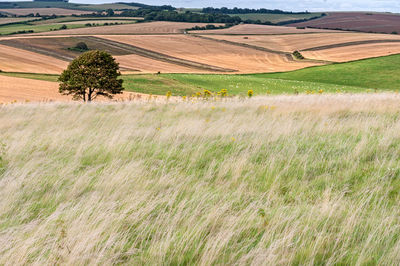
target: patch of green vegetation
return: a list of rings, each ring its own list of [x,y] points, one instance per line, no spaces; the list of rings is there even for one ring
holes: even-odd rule
[[[308,68],[291,72],[267,74],[257,74],[261,78],[276,78],[286,80],[292,80],[310,82],[317,82],[333,84],[344,86],[352,86],[375,89],[374,88],[385,90],[398,90],[400,82],[400,66],[398,63],[400,59],[400,54],[398,55],[394,55],[345,63],[335,64]]]
[[[41,32],[46,32],[54,30],[58,30],[64,25],[62,24],[44,24],[40,25],[20,24],[11,24],[13,25],[8,25],[0,26],[0,35],[7,35],[14,34],[16,33],[26,31],[24,32],[32,31],[36,33]],[[68,29],[72,29],[86,27],[84,24],[71,24],[67,26]]]
[[[64,23],[71,22],[82,21],[82,24],[90,23],[93,21],[97,21],[102,20],[100,21],[107,20],[118,20],[120,24],[121,23],[127,23],[136,21],[136,19],[124,17],[85,17],[80,17],[69,16],[65,17],[60,17],[52,19],[42,20],[36,21],[29,24],[37,25],[44,24]]]
[[[123,75],[122,77],[124,81],[123,85],[126,90],[131,91],[159,95],[165,95],[169,91],[171,91],[173,95],[190,95],[197,92],[202,88],[193,83],[187,82],[178,78],[182,75],[177,74],[176,78],[173,76],[168,75],[148,74],[135,74],[133,75]]]
[[[56,82],[58,81],[59,75],[49,74],[45,74],[27,73],[9,72],[0,72],[1,75],[23,78],[39,80]]]

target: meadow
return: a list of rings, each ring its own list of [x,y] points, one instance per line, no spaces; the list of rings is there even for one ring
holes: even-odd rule
[[[0,105],[0,264],[172,264],[176,265],[189,264],[211,265],[218,264],[309,264],[368,264],[391,265],[400,263],[399,218],[400,171],[399,166],[400,135],[399,94],[358,94],[275,96],[220,101],[172,102],[143,102],[96,104],[61,103]]]

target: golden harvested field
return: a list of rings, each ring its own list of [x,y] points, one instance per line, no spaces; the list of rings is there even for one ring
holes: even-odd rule
[[[257,35],[251,36],[243,35],[239,36],[223,35],[213,35],[211,36],[207,35],[207,37],[219,40],[224,40],[241,43],[267,48],[272,50],[288,52],[292,52],[296,50],[302,50],[321,46],[353,42],[373,40],[400,40],[400,36],[396,35],[359,33],[346,33],[323,33],[307,34],[277,35],[269,36]]]
[[[341,47],[316,51],[302,51],[301,53],[307,58],[321,60],[326,60],[336,62],[344,62],[363,59],[368,58],[377,57],[400,53],[400,43],[379,43],[377,44],[369,44],[357,45],[345,47]]]
[[[36,53],[21,49],[14,48],[9,46],[0,45],[0,70],[10,72],[21,72],[36,73],[57,74],[67,67],[68,63],[64,61],[48,56]]]
[[[14,101],[22,102],[25,101],[65,101],[70,99],[70,97],[64,96],[58,93],[58,83],[54,82],[45,81],[28,79],[22,78],[11,77],[0,75],[0,103],[6,103]]]
[[[23,15],[34,14],[38,13],[41,15],[54,15],[52,14],[59,15],[70,15],[74,14],[78,15],[85,14],[90,14],[94,12],[90,11],[85,11],[68,9],[60,8],[13,8],[11,9],[0,9],[0,12],[3,12],[11,14],[19,15]]]
[[[121,36],[111,35],[99,37],[151,50],[171,56],[179,58],[219,67],[236,70],[240,73],[248,73],[267,72],[286,71],[298,69],[319,64],[314,62],[305,62],[293,61],[284,55],[271,53],[234,45],[226,44],[218,41],[208,40],[186,35],[139,35],[131,36],[125,35]]]
[[[72,101],[72,97],[61,95],[58,91],[58,83],[56,82],[45,81],[0,75],[0,103],[23,102],[37,102],[60,101]],[[136,97],[144,99],[146,95],[138,93],[128,92],[123,92],[123,94],[115,95],[113,101],[121,101],[135,99]],[[108,99],[100,98],[94,101],[111,101]]]
[[[214,30],[209,30],[191,31],[191,33],[204,34],[231,34],[242,35],[249,34],[247,35],[254,34],[299,34],[303,33],[324,32],[338,32],[333,30],[309,29],[296,29],[295,27],[273,26],[264,25],[246,24],[241,24],[230,28]]]
[[[185,29],[194,27],[195,26],[204,26],[208,24],[202,23],[191,23],[169,22],[150,22],[148,23],[129,24],[121,25],[117,25],[102,27],[93,27],[74,29],[70,29],[59,31],[54,31],[45,33],[45,35],[97,35],[116,34],[114,35],[123,34],[163,34],[182,33]],[[44,35],[44,33],[31,34],[36,36],[37,34]],[[220,25],[219,23],[214,25]]]
[[[40,18],[36,18],[28,17],[30,18],[22,17],[20,18],[0,18],[0,25],[11,23],[27,21],[31,21],[39,19]]]
[[[136,70],[142,73],[155,73],[159,72],[164,73],[205,73],[205,71],[199,70],[192,68],[178,65],[149,58],[133,54],[129,55],[115,56],[115,57],[121,68]],[[124,73],[132,73],[132,71],[121,71]]]
[[[112,23],[121,23],[125,24],[130,23],[132,23],[136,20],[81,20],[83,21],[79,21],[63,22],[59,23],[62,24],[70,25],[79,24],[84,24],[89,23],[93,24],[93,23],[97,24]]]

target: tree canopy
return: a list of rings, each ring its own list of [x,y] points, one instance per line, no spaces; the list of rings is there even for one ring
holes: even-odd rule
[[[59,92],[65,95],[72,95],[74,100],[92,101],[99,96],[106,97],[112,99],[113,95],[122,93],[123,89],[122,85],[123,81],[117,78],[122,74],[119,71],[119,65],[109,53],[103,51],[93,50],[82,54],[71,62],[68,67],[61,75],[59,79],[60,83]]]

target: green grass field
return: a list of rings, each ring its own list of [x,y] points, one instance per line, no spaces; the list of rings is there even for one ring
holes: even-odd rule
[[[3,35],[7,35],[12,34],[19,31],[26,31],[33,30],[35,33],[46,32],[53,30],[58,30],[64,24],[61,23],[57,24],[44,24],[38,25],[20,24],[16,24],[0,26],[0,34]],[[72,29],[86,27],[84,24],[69,24],[67,29]]]
[[[250,13],[248,14],[232,14],[232,16],[239,16],[241,19],[246,20],[248,19],[253,20],[260,20],[261,22],[265,22],[270,21],[268,22],[276,23],[293,20],[304,19],[309,19],[313,17],[321,16],[322,13],[299,14],[265,14],[259,13],[261,14],[254,13]]]

